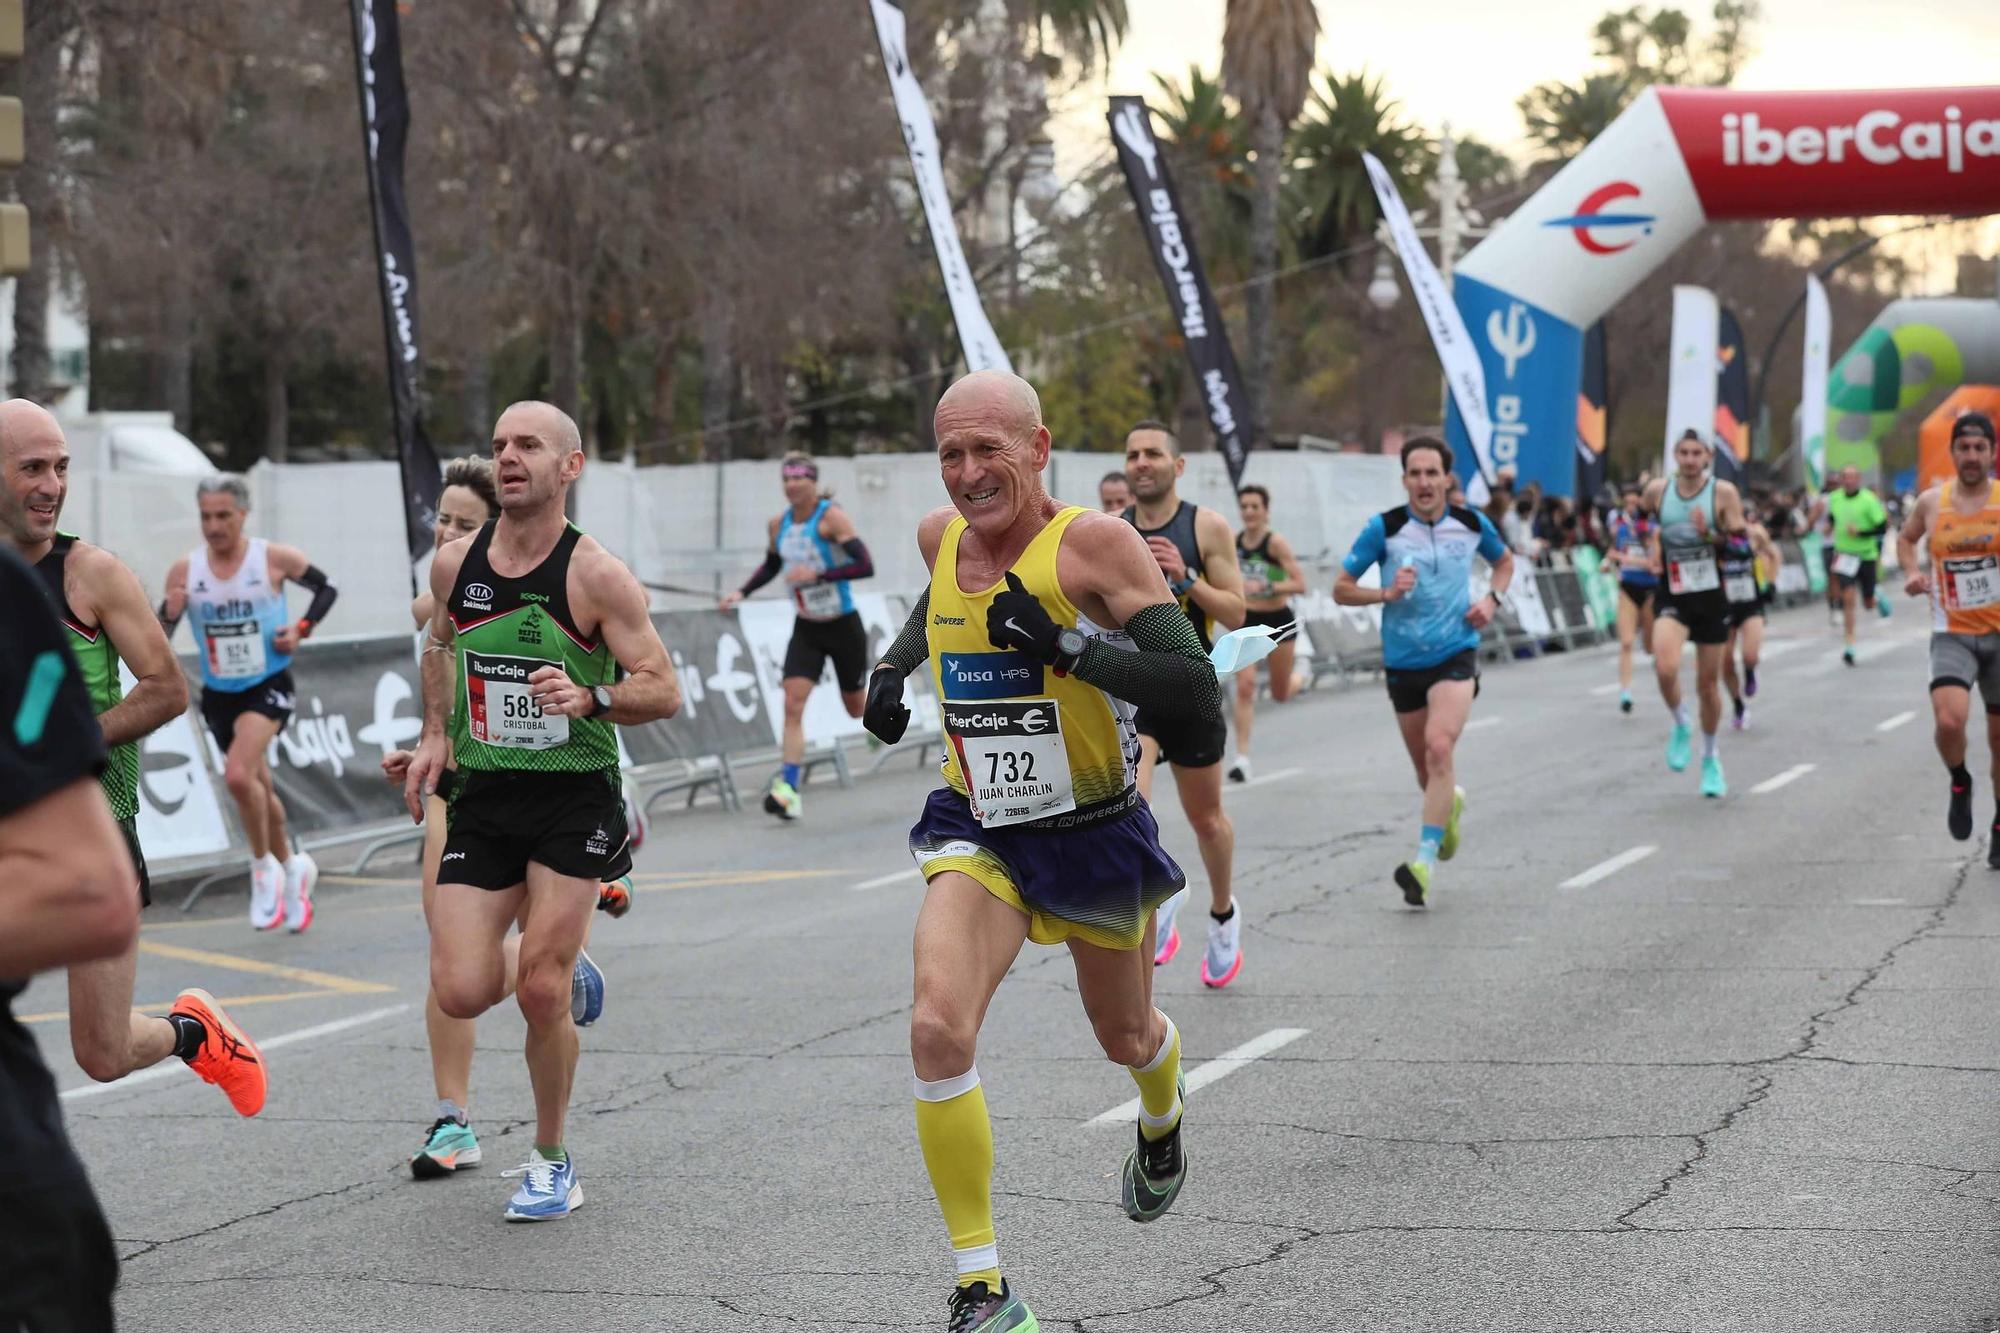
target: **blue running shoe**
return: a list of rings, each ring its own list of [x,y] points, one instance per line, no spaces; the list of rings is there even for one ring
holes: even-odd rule
[[[577,1177],[573,1156],[566,1155],[561,1162],[546,1161],[537,1152],[523,1166],[502,1173],[505,1178],[522,1177],[523,1181],[510,1200],[504,1214],[507,1221],[539,1221],[565,1218],[583,1203],[583,1192]]]
[[[1683,771],[1689,764],[1692,756],[1691,737],[1691,728],[1685,723],[1676,722],[1666,748],[1666,761],[1669,768],[1676,772]]]
[[[573,1021],[577,1026],[587,1026],[595,1022],[603,1012],[605,997],[605,974],[580,948],[575,965],[572,980],[571,1012]]]
[[[475,1136],[469,1127],[448,1116],[439,1118],[434,1124],[423,1147],[410,1161],[412,1176],[417,1179],[434,1179],[479,1164],[482,1158],[482,1151]]]
[[[1721,798],[1727,794],[1727,787],[1719,757],[1709,756],[1702,760],[1701,795],[1706,798]]]

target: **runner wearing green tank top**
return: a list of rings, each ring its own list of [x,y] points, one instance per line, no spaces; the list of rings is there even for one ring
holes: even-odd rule
[[[682,702],[677,677],[648,615],[648,595],[627,567],[564,518],[566,494],[585,466],[575,422],[551,404],[525,401],[508,407],[493,430],[492,451],[501,515],[474,535],[440,548],[430,570],[435,609],[423,658],[424,731],[405,780],[406,804],[418,822],[451,754],[463,778],[452,806],[430,918],[432,984],[441,1010],[453,1018],[474,1018],[506,997],[509,975],[504,938],[526,907],[514,977],[516,998],[528,1028],[526,1054],[537,1119],[535,1146],[505,1213],[508,1221],[565,1218],[583,1198],[562,1134],[579,1050],[571,1009],[571,979],[601,884],[631,868],[614,727],[672,717]],[[454,706],[464,710],[463,733],[449,746],[446,727]]]
[[[1653,570],[1662,577],[1653,640],[1655,670],[1662,698],[1674,719],[1665,761],[1673,771],[1684,771],[1692,756],[1691,718],[1682,694],[1679,675],[1684,648],[1690,641],[1696,646],[1698,699],[1703,748],[1700,791],[1705,798],[1720,798],[1728,792],[1717,746],[1722,714],[1721,669],[1730,629],[1729,604],[1721,573],[1721,554],[1732,538],[1743,539],[1747,529],[1740,493],[1733,484],[1713,477],[1709,444],[1692,429],[1674,444],[1675,475],[1650,482],[1643,507],[1659,517],[1650,539]]]
[[[0,404],[0,535],[37,573],[60,620],[110,755],[99,780],[130,851],[142,906],[149,902],[149,888],[137,836],[139,741],[188,709],[188,686],[138,578],[111,553],[56,528],[67,493],[69,453],[59,423],[42,407],[19,399]],[[222,1087],[239,1113],[252,1116],[263,1106],[266,1076],[256,1049],[205,991],[184,990],[165,1018],[132,1010],[137,959],[137,942],[116,957],[69,967],[69,1033],[76,1062],[93,1080],[110,1082],[179,1054],[204,1080]],[[121,659],[136,681],[128,693],[121,686]]]

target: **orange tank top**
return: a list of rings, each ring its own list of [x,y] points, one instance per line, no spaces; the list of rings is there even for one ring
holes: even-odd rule
[[[1971,515],[1959,512],[1953,505],[1954,484],[1947,480],[1941,488],[1936,519],[1930,537],[1935,631],[1978,635],[2000,632],[2000,491],[1990,491],[1985,507]]]

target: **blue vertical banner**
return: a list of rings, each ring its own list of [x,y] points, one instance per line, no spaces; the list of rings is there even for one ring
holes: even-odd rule
[[[1577,327],[1532,304],[1459,271],[1455,278],[1452,293],[1484,367],[1487,405],[1493,425],[1491,456],[1495,467],[1514,465],[1520,488],[1536,481],[1545,494],[1571,496],[1576,484],[1577,405],[1581,379],[1582,333]],[[1472,474],[1470,440],[1454,403],[1445,423],[1460,475],[1469,481]]]

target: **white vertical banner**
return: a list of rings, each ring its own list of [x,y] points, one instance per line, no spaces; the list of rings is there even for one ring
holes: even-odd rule
[[[986,315],[960,243],[941,166],[934,121],[921,86],[910,66],[907,50],[905,15],[891,0],[870,0],[884,63],[909,156],[968,368],[1012,370],[1012,366]]]
[[[1490,481],[1494,474],[1491,456],[1492,423],[1487,403],[1485,376],[1479,353],[1442,277],[1424,249],[1390,174],[1374,154],[1362,153],[1379,206],[1393,238],[1407,278],[1421,310],[1452,395],[1474,450],[1481,479]]]
[[[1824,488],[1830,361],[1831,317],[1826,291],[1818,276],[1809,274],[1807,278],[1799,430],[1807,482],[1815,494]]]
[[[1716,419],[1717,385],[1716,367],[1720,317],[1719,305],[1712,291],[1686,284],[1673,287],[1669,374],[1664,435],[1663,475],[1671,476],[1675,473],[1674,444],[1686,431],[1693,429],[1714,448],[1714,424]]]

